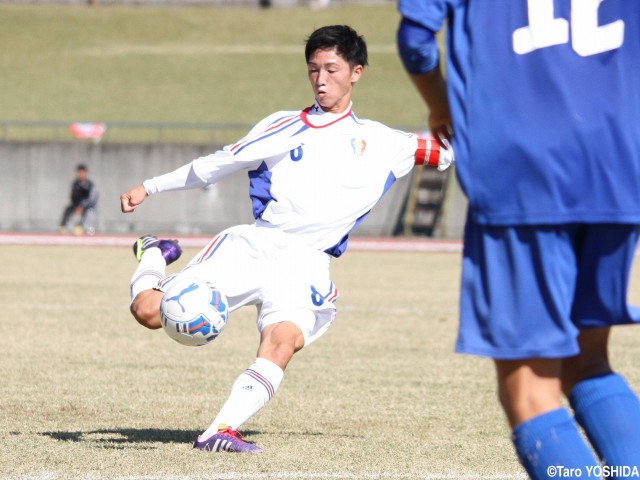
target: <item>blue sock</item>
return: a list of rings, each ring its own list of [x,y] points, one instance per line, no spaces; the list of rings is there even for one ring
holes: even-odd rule
[[[521,463],[533,480],[546,480],[550,478],[601,478],[595,474],[600,472],[595,468],[599,463],[579,432],[576,424],[567,409],[561,408],[535,417],[516,426],[513,431],[512,440]]]
[[[640,466],[640,403],[638,398],[625,381],[622,376],[612,373],[606,375],[590,378],[577,383],[571,392],[569,399],[571,405],[574,410],[578,423],[583,427],[591,443],[605,465],[614,466]]]

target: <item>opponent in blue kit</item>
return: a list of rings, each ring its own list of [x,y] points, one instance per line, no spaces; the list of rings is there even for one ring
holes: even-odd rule
[[[632,388],[610,366],[607,348],[611,326],[639,322],[639,312],[626,304],[630,267],[636,250],[640,221],[640,2],[633,0],[398,0],[402,18],[398,33],[399,52],[407,71],[430,110],[430,130],[442,138],[451,138],[457,157],[457,176],[469,202],[464,245],[458,352],[492,357],[496,365],[500,399],[511,426],[516,452],[532,479],[549,478],[548,466],[578,468],[584,479],[598,462],[590,450],[591,445],[605,466],[640,466],[640,404]],[[441,72],[435,35],[447,21],[446,83]],[[561,393],[567,395],[575,417],[562,404]],[[590,446],[580,436],[577,423],[586,431]]]
[[[360,119],[352,112],[352,90],[367,64],[367,51],[364,39],[348,26],[327,26],[314,31],[307,41],[305,52],[308,74],[315,98],[314,105],[301,111],[283,111],[272,114],[261,121],[240,141],[210,155],[198,159],[170,173],[149,179],[120,196],[122,212],[132,212],[150,195],[169,190],[196,188],[215,183],[238,170],[248,171],[255,224],[232,227],[219,234],[176,276],[165,277],[165,266],[179,257],[180,249],[175,242],[143,236],[133,247],[140,262],[131,282],[131,311],[140,324],[152,329],[160,328],[159,307],[163,294],[173,278],[193,276],[212,283],[226,295],[231,312],[245,305],[257,305],[260,340],[256,360],[234,383],[229,397],[208,429],[196,439],[194,446],[203,450],[257,452],[260,448],[239,438],[238,428],[262,408],[275,393],[283,378],[284,370],[294,354],[321,336],[333,322],[338,292],[329,275],[330,258],[340,256],[346,249],[349,234],[375,205],[396,179],[409,173],[414,165],[430,165],[444,170],[453,162],[453,152],[412,134],[395,130],[373,121]]]

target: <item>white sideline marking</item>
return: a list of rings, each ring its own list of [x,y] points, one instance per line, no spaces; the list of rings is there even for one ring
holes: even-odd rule
[[[59,245],[92,246],[125,246],[130,248],[139,236],[125,235],[99,235],[91,236],[41,233],[15,233],[1,232],[0,237],[0,245]],[[369,238],[355,237],[349,239],[348,251],[387,251],[410,252],[462,252],[462,244],[460,240],[439,240],[423,238]],[[178,236],[170,235],[166,238],[177,238],[183,247],[190,247],[203,248],[212,238],[208,236]]]

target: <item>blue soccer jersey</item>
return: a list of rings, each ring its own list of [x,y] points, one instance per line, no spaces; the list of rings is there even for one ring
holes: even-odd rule
[[[458,177],[470,203],[470,212],[478,223],[490,225],[547,224],[581,222],[640,223],[640,0],[481,0],[399,0],[399,10],[404,17],[438,32],[448,18],[447,42],[449,54],[446,65],[449,98],[455,131],[453,144],[456,152]]]

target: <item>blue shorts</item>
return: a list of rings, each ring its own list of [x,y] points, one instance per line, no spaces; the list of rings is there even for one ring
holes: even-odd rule
[[[503,227],[480,225],[468,217],[465,231],[460,307],[460,323],[456,351],[499,359],[558,358],[573,356],[579,353],[577,334],[582,329],[640,322],[640,308],[627,306],[627,290],[630,271],[638,240],[640,226],[621,224],[576,224]]]

